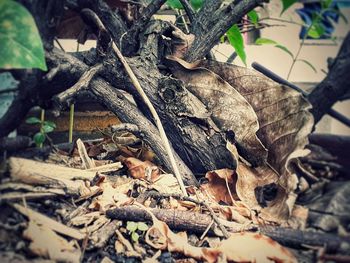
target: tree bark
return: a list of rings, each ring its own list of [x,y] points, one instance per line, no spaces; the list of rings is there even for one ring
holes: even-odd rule
[[[313,107],[312,112],[316,123],[329,111],[336,102],[340,99],[349,91],[350,75],[350,33],[348,33],[341,47],[335,60],[330,66],[329,72],[324,80],[316,86],[313,90],[309,95],[308,98]]]
[[[220,38],[220,37],[226,33],[231,26],[240,21],[241,18],[247,13],[267,0],[242,0],[240,1],[235,1],[224,7],[216,10],[218,4],[213,2],[221,2],[219,1],[206,1],[208,2],[203,8],[202,14],[198,13],[198,19],[193,27],[193,32],[196,36],[195,40],[186,54],[185,58],[188,62],[192,62],[202,58],[207,55]],[[209,15],[205,16],[206,12],[214,12]]]

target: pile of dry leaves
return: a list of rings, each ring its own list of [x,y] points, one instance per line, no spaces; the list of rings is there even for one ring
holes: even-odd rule
[[[206,61],[189,64],[178,58],[168,57],[172,73],[186,84],[186,88],[199,98],[204,98],[207,112],[195,117],[208,121],[210,127],[226,131],[228,138],[226,148],[230,150],[237,165],[236,170],[224,169],[206,172],[199,186],[188,186],[184,197],[175,177],[156,165],[157,159],[141,140],[128,133],[119,133],[104,134],[104,139],[88,142],[77,141],[71,148],[54,147],[45,162],[14,157],[9,158],[7,174],[2,178],[0,199],[3,211],[0,216],[1,261],[23,262],[29,259],[42,262],[46,260],[68,262],[126,262],[135,261],[156,262],[191,262],[195,261],[220,262],[296,262],[298,257],[311,255],[311,260],[329,257],[329,248],[345,251],[349,247],[348,228],[349,216],[340,211],[343,207],[339,199],[346,205],[346,195],[350,188],[346,182],[338,188],[338,199],[324,199],[321,206],[313,205],[313,227],[325,232],[305,231],[311,212],[307,207],[295,204],[298,196],[308,192],[315,193],[324,187],[333,175],[333,170],[323,162],[329,173],[325,176],[310,163],[311,158],[320,160],[320,149],[311,147],[314,157],[304,157],[311,151],[304,149],[313,124],[309,103],[297,92],[273,82],[244,68],[233,68],[229,65]],[[296,254],[273,240],[301,248],[308,248],[309,254],[305,255]],[[343,237],[325,234],[327,229],[334,232],[334,227]],[[333,255],[335,259],[350,259],[345,256]]]

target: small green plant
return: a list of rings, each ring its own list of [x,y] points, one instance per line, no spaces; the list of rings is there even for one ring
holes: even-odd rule
[[[140,233],[142,235],[149,229],[148,225],[143,222],[138,222],[128,221],[127,224],[126,229],[128,230],[132,240],[137,243],[140,237]]]
[[[41,112],[41,119],[40,119],[36,117],[29,117],[26,121],[27,124],[38,125],[40,125],[40,131],[36,133],[33,137],[34,143],[35,141],[36,146],[41,148],[47,137],[47,134],[51,132],[56,128],[56,124],[54,122],[50,121],[45,121],[44,117],[45,113],[43,109]]]

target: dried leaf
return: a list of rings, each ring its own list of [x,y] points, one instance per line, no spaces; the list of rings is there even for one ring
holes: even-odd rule
[[[175,27],[175,28],[172,32],[172,44],[173,46],[172,51],[172,55],[176,57],[182,58],[192,44],[194,40],[195,36],[192,34],[188,34],[190,35],[185,34],[179,29]]]
[[[239,153],[255,165],[265,163],[267,156],[267,151],[256,135],[259,128],[258,118],[253,109],[248,102],[237,90],[224,80],[217,74],[207,69],[201,67],[197,67],[197,64],[190,64],[178,58],[172,56],[168,58],[172,66],[172,73],[179,79],[186,83],[186,88],[201,100],[207,107],[215,124],[223,131],[234,133],[238,146]]]
[[[182,194],[179,184],[175,176],[171,174],[161,174],[152,184],[152,188],[156,189],[159,193],[166,194]]]
[[[71,228],[50,218],[35,211],[27,207],[24,207],[18,204],[13,204],[13,207],[18,211],[27,217],[28,217],[30,221],[34,221],[39,224],[44,226],[54,231],[59,233],[73,238],[78,240],[82,240],[85,236],[86,235],[77,230],[73,228]]]
[[[31,240],[29,247],[30,250],[36,255],[46,258],[61,262],[80,262],[81,250],[75,246],[73,241],[69,242],[65,239],[59,236],[46,225],[38,224],[35,220],[30,220],[28,228],[23,232],[24,238]]]
[[[84,144],[81,139],[79,139],[76,141],[77,149],[78,147],[78,152],[82,162],[84,169],[88,169],[96,167],[93,161],[89,156],[87,153],[87,151]]]
[[[232,206],[233,202],[231,194],[236,201],[237,197],[235,186],[237,179],[235,174],[233,170],[227,169],[219,169],[221,170],[209,171],[205,176],[208,180],[208,184],[201,185],[201,188],[207,191],[208,194],[217,202],[221,201],[226,203]]]
[[[127,166],[129,170],[129,174],[134,178],[139,179],[145,179],[149,181],[154,181],[159,176],[160,172],[158,168],[154,164],[149,161],[141,161],[136,158],[131,157],[124,159],[124,164]]]
[[[257,115],[260,127],[257,133],[257,136],[268,150],[268,163],[280,174],[285,173],[285,166],[289,155],[296,150],[304,148],[308,141],[306,136],[310,133],[313,126],[313,118],[309,110],[311,106],[307,100],[298,92],[286,86],[278,84],[261,74],[253,70],[229,64],[206,60],[203,60],[197,63],[197,67],[204,67],[216,73],[238,91],[248,102],[252,107]]]

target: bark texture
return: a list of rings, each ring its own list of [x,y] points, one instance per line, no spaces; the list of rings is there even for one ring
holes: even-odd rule
[[[336,58],[331,64],[329,68],[329,72],[325,79],[309,94],[308,98],[313,106],[312,112],[314,116],[316,124],[331,108],[334,104],[349,92],[350,74],[350,33],[348,33],[344,41]]]

